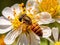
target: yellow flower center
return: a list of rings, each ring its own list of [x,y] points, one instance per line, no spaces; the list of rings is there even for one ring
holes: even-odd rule
[[[56,0],[42,0],[42,1],[39,7],[40,11],[46,11],[52,14],[53,17],[56,13],[56,9],[58,4],[58,1]]]
[[[25,25],[23,27],[27,28],[25,26],[27,25],[23,24],[23,20],[21,23],[19,20],[20,16],[26,13],[26,11],[23,11],[26,9],[22,7],[25,5],[22,3],[23,4],[19,4],[20,8],[22,12],[18,15],[17,16],[16,12],[14,8],[14,17],[16,17],[12,20],[11,21],[12,25],[14,29],[15,30],[16,30],[22,26],[20,25]],[[27,12],[27,16],[31,18],[32,22],[32,23],[36,23],[36,20],[35,20],[33,15],[28,13]],[[24,30],[25,30],[25,29],[24,28]]]
[[[55,45],[60,45],[60,42],[56,42]]]
[[[12,25],[15,30],[19,28],[22,22],[20,22],[18,17],[15,17],[14,21],[13,19],[12,21]]]
[[[17,15],[14,20],[11,21],[12,25],[14,29],[15,30],[16,30],[22,26],[23,33],[24,31],[25,33],[27,25],[25,23],[24,24],[22,20],[22,22],[19,21],[19,17]],[[32,23],[36,23],[36,21],[33,17],[33,15],[26,15],[29,16],[31,18],[32,22]]]
[[[14,18],[15,19],[11,20],[12,25],[15,31],[17,29],[21,26],[22,22],[19,21],[19,18],[22,13],[23,13],[24,13],[25,7],[24,9],[24,4],[22,3],[20,4],[19,5],[21,12],[21,14],[19,14],[17,16],[15,9],[14,10]],[[9,17],[8,16],[8,18],[9,18]]]
[[[37,22],[34,17],[36,15],[34,15],[27,13],[27,16],[31,18],[32,22],[32,23],[36,23]]]

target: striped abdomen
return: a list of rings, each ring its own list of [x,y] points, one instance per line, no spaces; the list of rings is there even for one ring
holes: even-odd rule
[[[33,32],[39,36],[42,36],[43,34],[41,29],[39,25],[37,24],[32,24],[31,27],[30,27]]]

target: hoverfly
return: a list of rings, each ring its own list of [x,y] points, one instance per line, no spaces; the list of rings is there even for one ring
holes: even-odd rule
[[[31,30],[36,34],[39,36],[42,36],[43,34],[41,29],[39,25],[35,23],[33,25],[32,22],[31,18],[26,15],[28,14],[24,14],[20,16],[19,21],[23,22],[24,25],[25,23],[25,30],[26,30],[30,29]],[[27,26],[26,27],[26,25],[27,25]],[[23,30],[24,30],[24,29],[23,28]]]

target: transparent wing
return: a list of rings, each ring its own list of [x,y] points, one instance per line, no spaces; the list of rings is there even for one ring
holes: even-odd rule
[[[26,33],[22,33],[19,38],[17,44],[18,45],[29,45],[29,37],[30,36],[26,35]]]
[[[40,45],[40,37],[35,34],[35,33],[31,31],[29,32],[30,38],[30,45]]]

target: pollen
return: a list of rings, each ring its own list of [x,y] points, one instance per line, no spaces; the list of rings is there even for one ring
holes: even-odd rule
[[[56,15],[54,14],[58,11],[56,11],[58,5],[58,1],[56,0],[43,0],[40,5],[39,8],[41,12],[44,11],[46,11],[52,14],[52,15]]]
[[[31,3],[29,1],[28,6],[31,6]]]
[[[10,16],[8,16],[8,19],[10,19]]]
[[[21,12],[22,14],[26,12],[25,11],[24,3],[20,3],[22,4],[19,4],[19,6],[21,10]]]
[[[37,22],[34,17],[34,15],[30,14],[27,13],[27,16],[31,18],[33,24]]]
[[[60,45],[60,42],[56,42],[55,45]]]
[[[15,30],[19,28],[21,24],[21,23],[18,18],[19,17],[15,17],[15,18],[12,22],[11,20],[12,24],[12,25]]]

